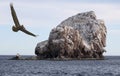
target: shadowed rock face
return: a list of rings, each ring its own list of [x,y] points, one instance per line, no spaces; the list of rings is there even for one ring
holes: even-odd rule
[[[35,50],[35,54],[40,57],[43,58],[103,58],[104,47],[106,46],[106,33],[107,33],[105,25],[103,20],[97,19],[95,13],[93,11],[89,11],[91,12],[80,13],[74,16],[70,17],[62,22],[55,28],[52,29],[49,36],[49,39],[45,41],[38,43]]]

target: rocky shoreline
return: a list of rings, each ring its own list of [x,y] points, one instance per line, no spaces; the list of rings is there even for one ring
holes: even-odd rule
[[[34,56],[28,57],[27,58],[20,56],[21,57],[17,57],[16,56],[9,59],[10,60],[48,60],[59,61],[63,61],[76,60],[105,60],[105,58],[39,58],[38,56]]]

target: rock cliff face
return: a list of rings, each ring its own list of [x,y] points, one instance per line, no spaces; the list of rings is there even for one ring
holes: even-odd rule
[[[106,33],[107,33],[105,25],[103,20],[97,19],[95,13],[93,11],[89,11],[91,12],[80,13],[74,16],[70,17],[62,22],[55,28],[52,29],[49,36],[49,39],[45,41],[38,43],[35,49],[35,54],[41,58],[103,58],[104,47],[106,46]]]

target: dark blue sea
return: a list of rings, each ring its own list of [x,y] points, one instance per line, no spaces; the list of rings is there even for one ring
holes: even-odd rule
[[[0,76],[120,76],[120,56],[107,56],[106,55],[105,60],[76,60],[62,61],[46,60],[7,60],[9,59],[13,57],[14,56],[0,56]]]

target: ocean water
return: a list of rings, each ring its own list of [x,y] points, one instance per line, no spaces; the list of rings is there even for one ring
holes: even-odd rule
[[[107,56],[106,55],[105,60],[77,60],[61,61],[45,60],[7,60],[10,58],[14,56],[0,56],[0,76],[120,76],[120,56]]]

